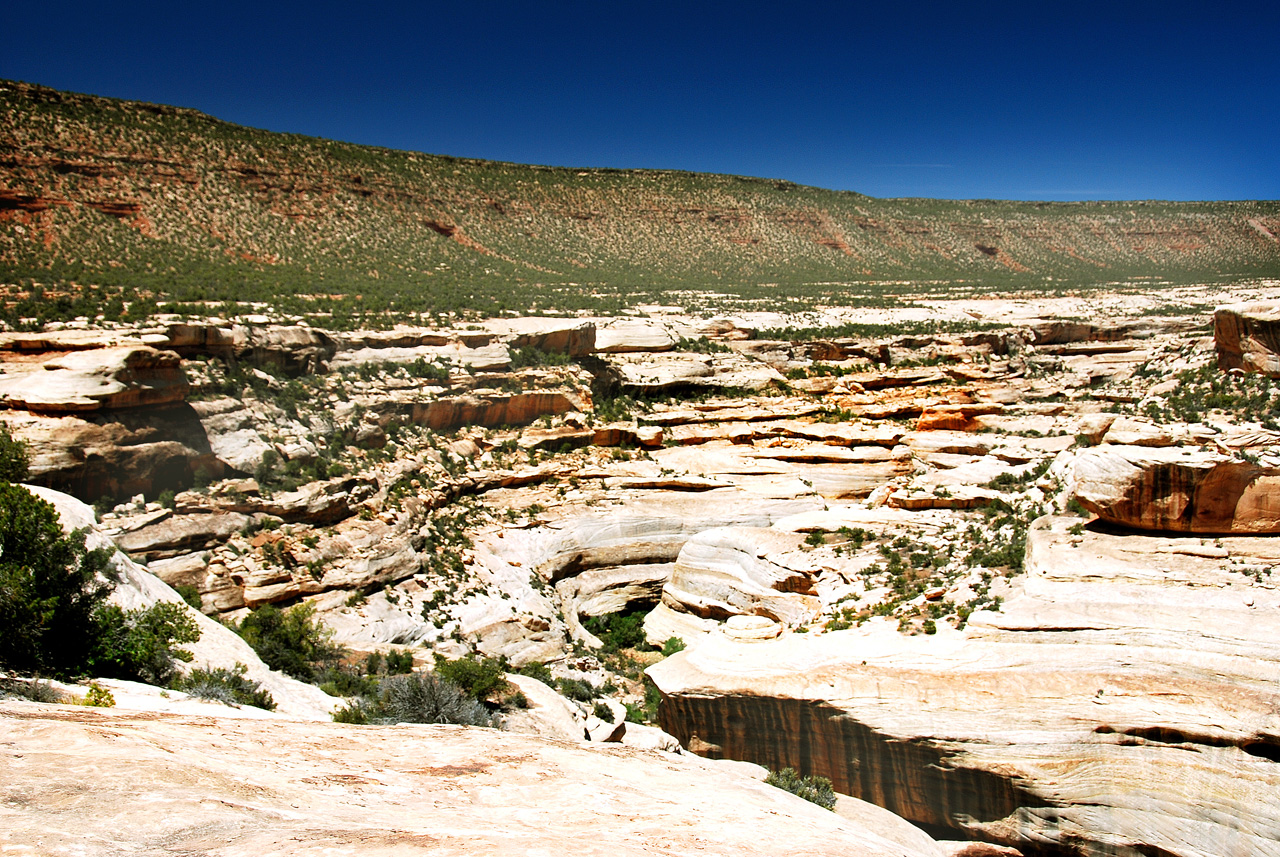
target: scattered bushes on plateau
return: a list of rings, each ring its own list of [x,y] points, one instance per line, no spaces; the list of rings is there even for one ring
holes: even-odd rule
[[[830,780],[824,777],[814,776],[801,776],[793,768],[784,768],[779,771],[771,772],[764,782],[785,790],[826,809],[834,811],[836,796]]]

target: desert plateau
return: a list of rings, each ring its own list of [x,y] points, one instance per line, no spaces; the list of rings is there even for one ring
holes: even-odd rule
[[[1280,203],[1026,203],[883,200],[762,180],[665,171],[577,171],[427,156],[245,129],[191,111],[0,83],[0,459],[22,460],[5,539],[39,508],[99,563],[80,585],[129,640],[145,626],[169,641],[144,658],[122,643],[87,660],[63,637],[56,660],[14,604],[28,558],[4,541],[0,721],[0,848],[11,854],[817,854],[976,857],[1277,857],[1280,842]]]

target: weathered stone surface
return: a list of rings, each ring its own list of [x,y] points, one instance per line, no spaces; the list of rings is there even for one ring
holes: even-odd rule
[[[784,383],[786,379],[776,370],[761,362],[746,359],[736,354],[706,354],[683,352],[656,353],[649,352],[633,357],[615,354],[611,356],[610,363],[618,372],[625,387],[643,391],[660,391],[683,387],[732,388],[756,391]]]
[[[972,509],[985,506],[1001,496],[998,491],[974,486],[961,486],[954,488],[933,492],[904,490],[891,493],[887,499],[888,506],[910,510],[933,509]]]
[[[198,323],[174,323],[167,328],[168,347],[184,356],[208,356],[234,359],[255,368],[266,367],[291,376],[325,371],[337,350],[337,342],[328,332],[304,326],[254,325],[230,324],[217,320]]]
[[[615,319],[602,322],[596,330],[595,343],[595,350],[601,353],[656,352],[667,351],[675,346],[678,337],[668,326],[658,322],[621,319]]]
[[[1203,540],[1072,531],[1079,518],[1041,519],[1030,530],[1026,577],[1017,577],[1000,613],[974,613],[964,634],[942,627],[935,636],[910,637],[875,619],[860,629],[821,634],[784,634],[773,642],[743,642],[715,633],[647,671],[663,693],[661,726],[700,752],[831,777],[837,791],[868,799],[917,823],[1039,854],[1274,855],[1280,836],[1273,795],[1280,784],[1280,689],[1280,594],[1271,581],[1241,575],[1230,558],[1203,555]],[[1239,564],[1275,566],[1280,550],[1269,538],[1225,536],[1222,549]]]
[[[577,357],[589,354],[597,349],[598,330],[595,322],[576,318],[521,317],[505,319],[490,319],[484,323],[485,329],[506,340],[511,347],[520,348],[533,347],[545,353],[562,353]]]
[[[813,587],[818,571],[802,549],[803,540],[794,533],[758,528],[722,528],[701,532],[684,544],[676,560],[670,578],[662,588],[662,603],[672,610],[719,621],[738,615],[761,616],[790,625],[806,623],[816,616],[819,605]]]
[[[0,404],[39,413],[63,414],[112,409],[148,407],[178,403],[185,399],[189,386],[177,354],[144,346],[136,346],[75,352],[47,360],[33,370],[0,376]]]
[[[1214,344],[1217,352],[1218,366],[1223,371],[1234,369],[1280,377],[1280,306],[1268,303],[1251,303],[1219,307],[1214,314]]]
[[[154,496],[163,490],[183,487],[197,470],[217,479],[225,468],[214,455],[195,412],[187,404],[172,407],[116,410],[61,416],[14,411],[0,412],[14,435],[27,443],[30,456],[30,481],[93,500],[104,496],[123,497],[141,493]]]
[[[1139,529],[1202,533],[1280,533],[1280,471],[1231,456],[1174,447],[1163,448],[1108,446],[1085,450],[1075,458],[1073,496],[1090,511],[1109,522]]]
[[[585,741],[585,716],[577,707],[550,687],[535,679],[517,674],[507,674],[505,679],[525,695],[528,705],[524,708],[518,708],[503,716],[502,729],[510,732],[576,742]]]
[[[304,522],[317,526],[325,526],[355,514],[357,506],[377,491],[377,481],[366,477],[339,477],[333,479],[308,483],[295,491],[274,493],[270,498],[246,497],[236,510],[253,514],[264,514],[277,517],[286,522]]]
[[[933,854],[900,844],[791,795],[734,772],[613,744],[590,747],[487,729],[426,725],[362,726],[269,719],[235,719],[2,702],[0,716],[7,752],[0,792],[6,806],[4,842],[20,852],[75,853],[93,857],[126,854],[217,852],[228,857],[284,853],[306,857],[344,852],[385,855],[534,854],[569,853],[591,857],[652,854],[783,855],[841,854],[850,857],[914,857]]]
[[[480,426],[525,425],[544,415],[557,414],[583,410],[588,401],[583,394],[574,394],[558,391],[510,393],[491,393],[443,398],[424,402],[413,398],[388,397],[374,402],[370,409],[384,425],[395,420],[438,430],[454,429],[466,426]]]
[[[972,404],[936,405],[924,410],[917,422],[916,431],[948,430],[955,431],[972,431],[982,427],[982,423],[975,418],[1001,413],[1004,409],[1002,405],[995,403],[976,403]]]
[[[231,512],[205,514],[176,515],[159,522],[121,535],[116,540],[121,549],[136,557],[158,558],[178,552],[185,553],[219,544],[245,527],[252,519],[247,515]]]
[[[337,352],[332,362],[332,368],[339,369],[343,367],[382,363],[412,363],[419,360],[479,371],[502,371],[510,368],[511,362],[510,352],[506,344],[496,343],[470,347],[461,342],[451,342],[441,345],[367,347]]]

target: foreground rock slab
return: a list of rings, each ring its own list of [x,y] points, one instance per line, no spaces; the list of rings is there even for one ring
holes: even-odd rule
[[[665,755],[617,747],[588,749],[565,742],[466,727],[414,725],[375,727],[121,712],[23,703],[0,703],[0,733],[6,737],[0,761],[0,849],[20,853],[103,855],[129,854],[308,855],[634,854],[835,855],[906,857],[933,853],[903,846],[782,791],[743,776]]]

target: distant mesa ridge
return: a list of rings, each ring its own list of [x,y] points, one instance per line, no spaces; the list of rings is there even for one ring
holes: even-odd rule
[[[880,199],[766,179],[673,171],[551,168],[404,152],[241,127],[186,109],[67,93],[31,84],[0,82],[0,278],[10,283],[126,285],[178,300],[358,294],[374,308],[512,310],[526,297],[511,285],[550,286],[541,299],[568,310],[648,289],[682,288],[749,291],[767,284],[792,287],[796,295],[822,294],[825,284],[904,280],[964,281],[983,286],[1073,286],[1152,278],[1183,282],[1280,275],[1280,202],[1035,202]]]

